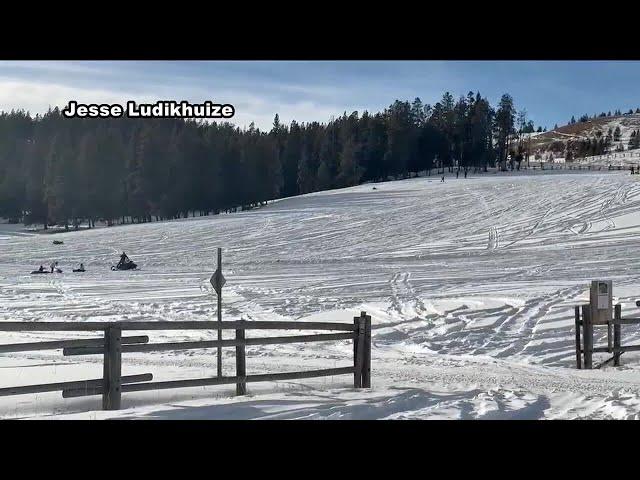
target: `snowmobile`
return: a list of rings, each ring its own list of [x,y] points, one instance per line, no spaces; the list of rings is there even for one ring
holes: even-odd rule
[[[121,256],[120,260],[116,266],[111,266],[111,270],[113,271],[118,270],[129,270],[136,269],[137,265],[129,259],[129,258],[124,251]]]
[[[137,264],[131,261],[124,263],[119,263],[119,264],[115,266],[111,266],[111,270],[113,271],[120,270],[132,270],[137,269]]]

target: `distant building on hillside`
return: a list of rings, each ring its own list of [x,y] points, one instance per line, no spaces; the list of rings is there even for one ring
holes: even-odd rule
[[[542,162],[549,163],[554,163],[558,164],[560,163],[564,164],[565,163],[565,159],[564,157],[556,156],[559,154],[554,155],[554,152],[545,152],[542,156]]]

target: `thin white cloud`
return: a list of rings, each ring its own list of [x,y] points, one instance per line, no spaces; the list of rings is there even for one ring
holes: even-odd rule
[[[54,83],[31,81],[18,81],[4,77],[0,77],[0,105],[2,110],[7,111],[14,109],[24,109],[33,114],[46,112],[49,107],[64,107],[72,100],[85,103],[122,103],[128,99],[140,102],[151,101],[153,97],[149,96],[115,91],[103,88],[85,88],[69,86]]]
[[[59,73],[80,74],[105,74],[112,70],[100,66],[100,62],[90,63],[61,62],[53,61],[6,61],[0,60],[0,69],[17,72],[28,70],[37,70],[46,73],[51,73],[55,72]]]
[[[236,114],[231,122],[241,127],[246,127],[252,122],[262,130],[270,129],[276,112],[280,115],[282,121],[288,123],[293,120],[300,122],[328,121],[331,116],[336,116],[342,113],[343,107],[310,100],[281,103],[267,97],[240,90],[223,89],[213,90],[180,86],[172,88],[168,86],[158,87],[143,94],[138,90],[125,91],[110,89],[104,86],[89,88],[50,82],[28,81],[0,76],[0,110],[24,109],[33,114],[46,112],[50,108],[56,107],[63,108],[72,100],[84,103],[115,103],[124,105],[128,100],[151,103],[160,100],[185,100],[193,102],[202,102],[206,100],[233,104],[236,110]],[[209,92],[216,93],[214,98]]]

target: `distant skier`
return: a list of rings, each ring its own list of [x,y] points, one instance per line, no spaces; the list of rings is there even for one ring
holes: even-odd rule
[[[44,268],[43,265],[40,265],[39,270],[37,271],[41,272],[44,272]]]
[[[465,180],[467,177],[467,171],[465,168],[464,175]]]
[[[445,176],[443,175],[441,179],[441,182],[444,182],[445,180]]]
[[[54,271],[56,268],[58,264],[58,262],[56,261],[50,264],[51,273],[54,273]]]

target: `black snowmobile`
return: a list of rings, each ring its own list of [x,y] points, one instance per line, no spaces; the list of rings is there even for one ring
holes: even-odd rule
[[[131,261],[128,262],[123,264],[119,264],[115,266],[111,266],[111,270],[115,271],[118,270],[132,270],[137,269],[137,264]]]
[[[111,266],[111,270],[113,271],[120,270],[133,270],[137,268],[137,264],[130,260],[127,255],[123,252],[120,259],[119,263],[115,266]]]

